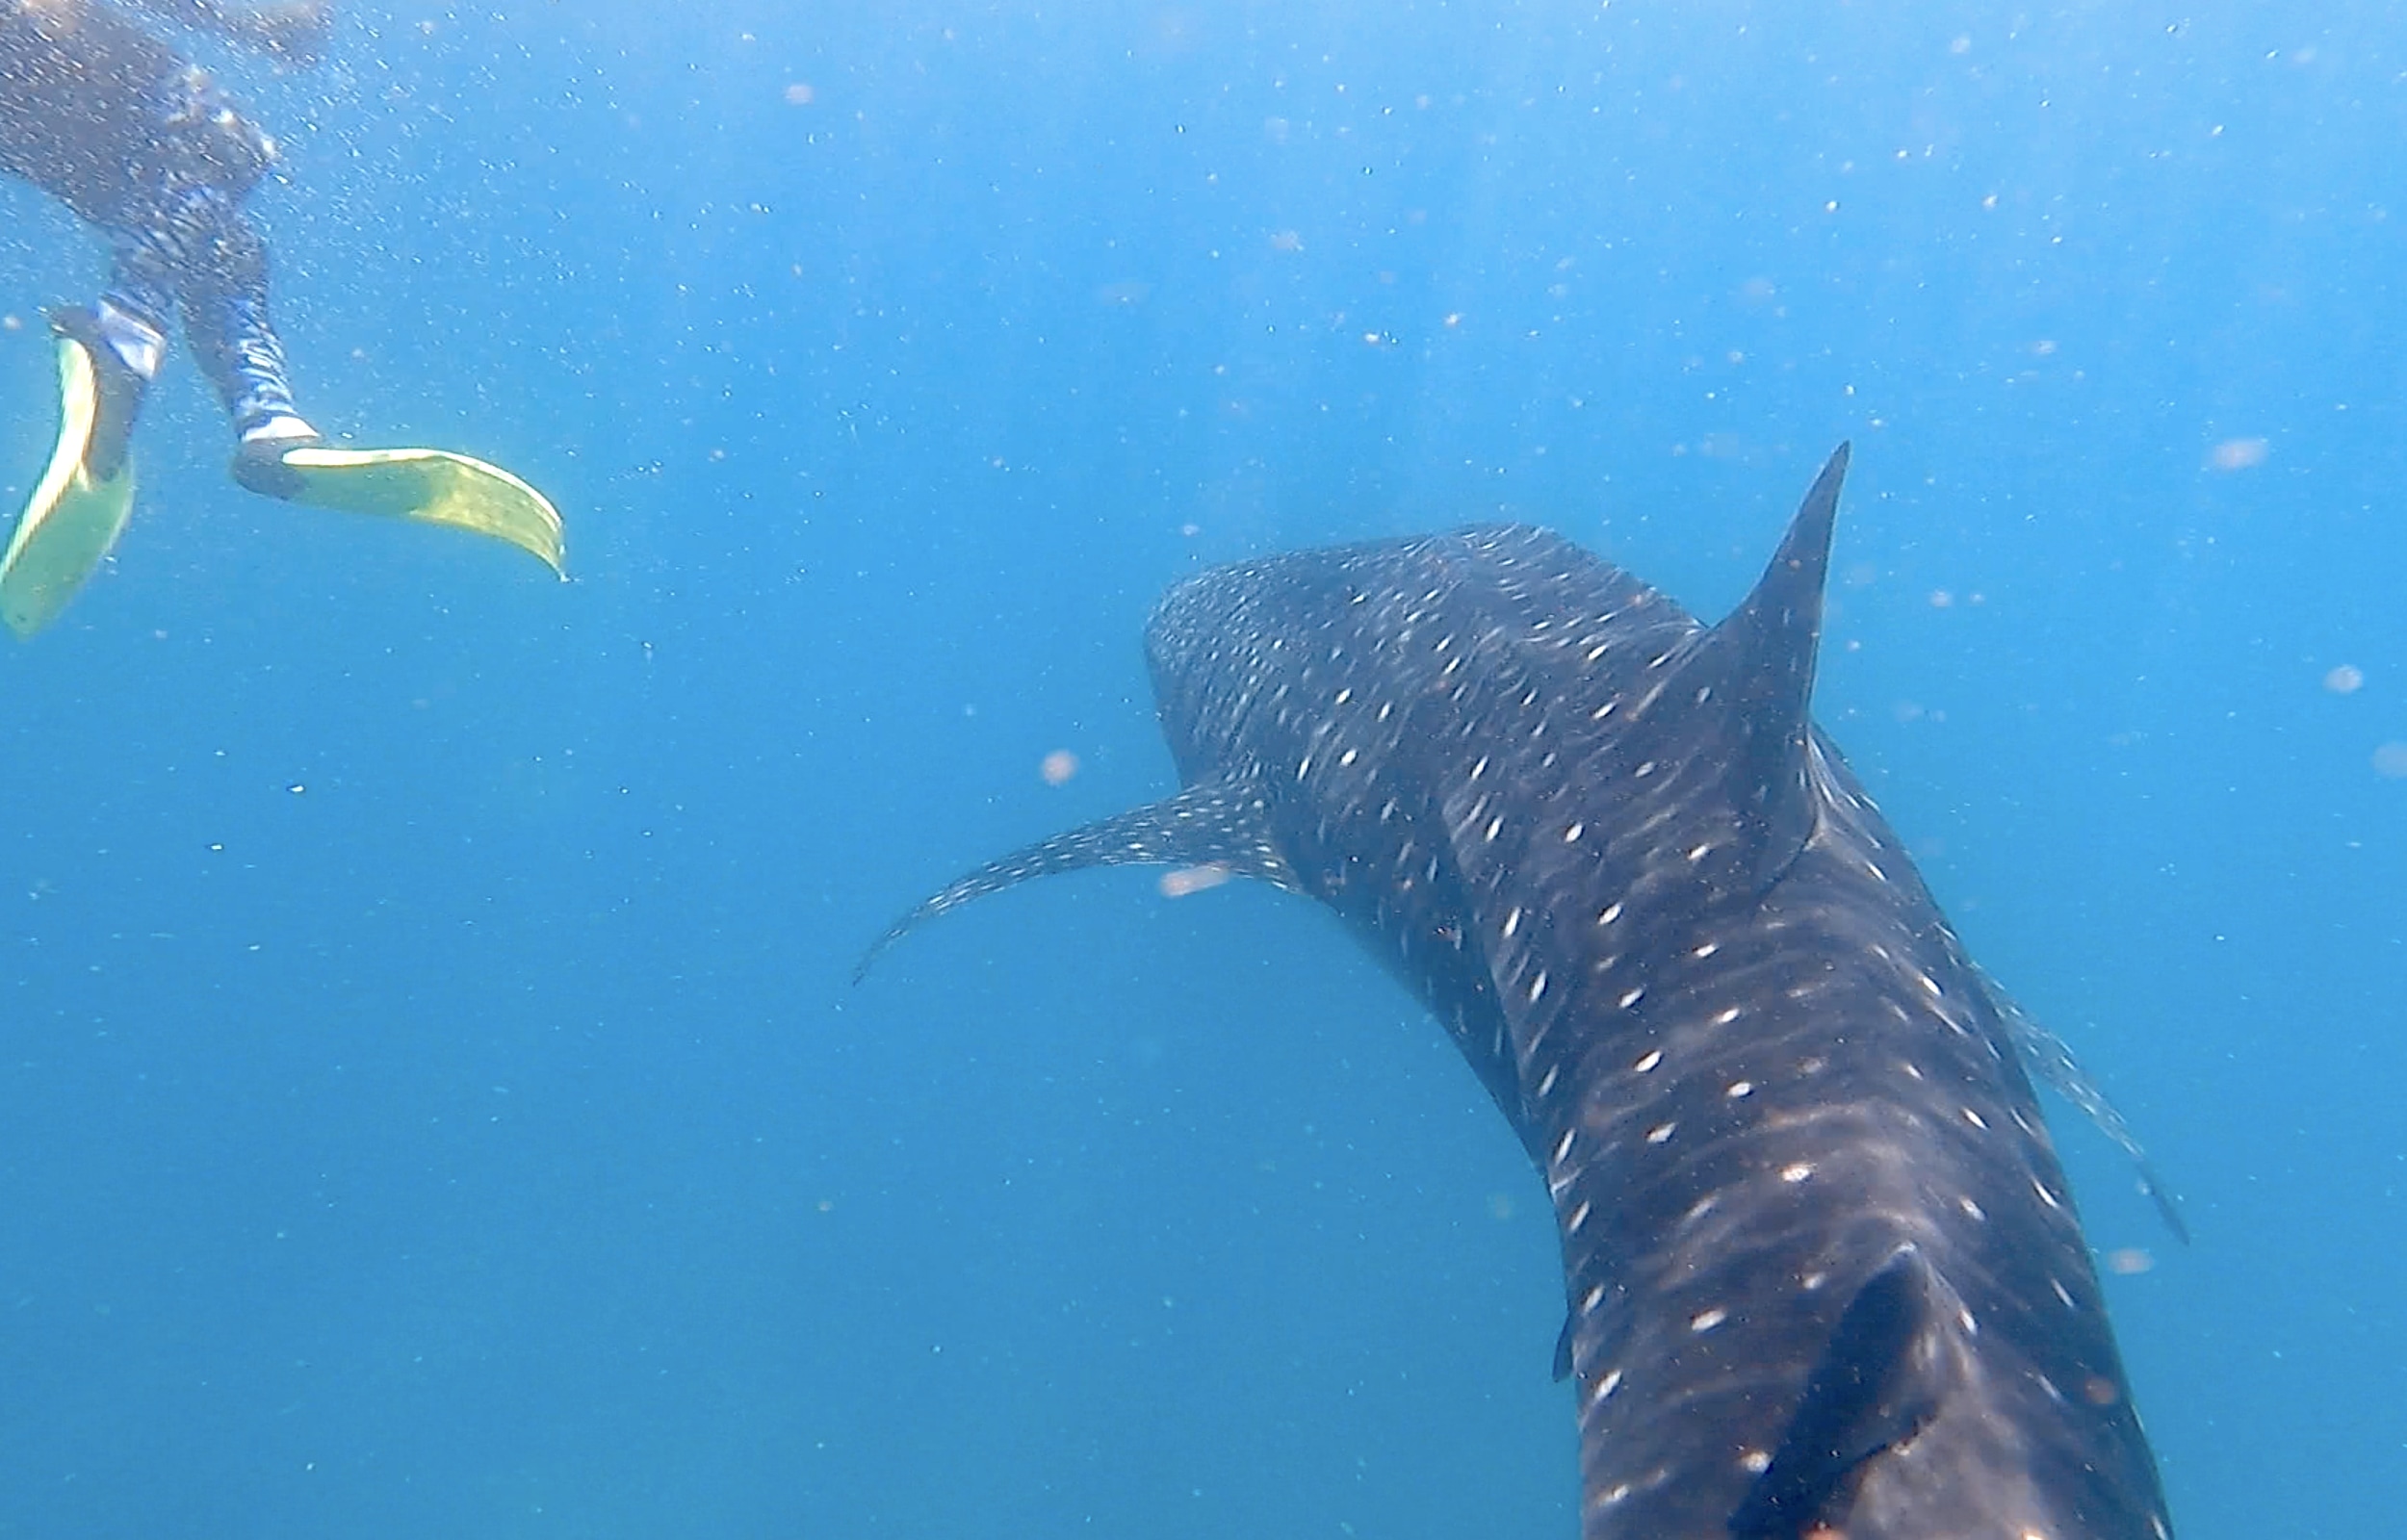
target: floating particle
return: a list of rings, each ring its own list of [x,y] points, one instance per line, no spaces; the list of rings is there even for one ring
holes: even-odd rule
[[[2372,764],[2377,774],[2390,779],[2407,779],[2407,742],[2394,741],[2385,743],[2376,749],[2372,756]]]
[[[2323,678],[2323,686],[2329,692],[2340,695],[2352,694],[2362,687],[2365,680],[2363,671],[2350,663],[2334,666]]]
[[[1046,755],[1041,762],[1040,773],[1047,784],[1058,786],[1073,779],[1079,769],[1079,758],[1072,752],[1065,749],[1058,749]]]
[[[2209,468],[2222,472],[2235,472],[2258,466],[2265,460],[2269,448],[2268,440],[2261,437],[2229,439],[2215,446],[2209,455]]]
[[[808,83],[794,82],[786,87],[783,93],[784,100],[790,106],[800,107],[812,105],[815,98],[815,88]]]
[[[1930,607],[1942,609],[1952,607],[1954,603],[1954,595],[1950,591],[1944,588],[1932,590],[1928,597]]]
[[[2151,1270],[2155,1265],[2153,1256],[2147,1249],[2139,1247],[2125,1247],[2107,1253],[2104,1259],[2109,1270],[2120,1275],[2137,1275]]]
[[[1164,897],[1176,899],[1221,886],[1229,880],[1231,873],[1227,866],[1216,863],[1178,868],[1166,873],[1159,880],[1159,890]]]

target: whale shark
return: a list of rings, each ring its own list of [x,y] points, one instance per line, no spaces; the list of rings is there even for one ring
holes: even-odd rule
[[[1809,713],[1832,534],[1850,451],[1843,445],[1823,469],[1759,582],[1733,613],[1709,627],[1636,578],[1543,528],[1506,525],[1272,556],[1199,574],[1162,598],[1145,632],[1160,720],[1183,789],[1163,800],[1028,847],[965,876],[903,916],[863,962],[932,916],[1036,876],[1135,861],[1187,864],[1259,880],[1327,904],[1444,1025],[1526,1149],[1552,1198],[1567,1301],[1556,1367],[1576,1392],[1584,1540],[2169,1540],[2167,1506],[2032,1077],[2052,1082],[2135,1156],[2138,1146],[2060,1041],[2032,1024],[1969,957],[1879,811]],[[2143,1186],[2180,1221],[2142,1160]]]

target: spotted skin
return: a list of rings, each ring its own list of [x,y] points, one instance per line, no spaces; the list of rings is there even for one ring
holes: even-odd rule
[[[939,894],[890,933],[1030,875],[1126,860],[1216,860],[1327,903],[1433,1009],[1498,1104],[1546,1181],[1562,1237],[1588,1540],[1834,1536],[1850,1540],[2165,1540],[2170,1527],[2080,1227],[2022,1061],[2096,1098],[2061,1045],[2022,1021],[1966,957],[1887,825],[1807,712],[1844,448],[1825,471],[1753,596],[1712,629],[1632,577],[1543,530],[1508,526],[1269,558],[1205,573],[1166,595],[1146,637],[1163,725],[1186,792],[999,861]]]

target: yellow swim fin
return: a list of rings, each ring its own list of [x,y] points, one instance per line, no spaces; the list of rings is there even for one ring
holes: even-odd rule
[[[562,521],[553,504],[526,481],[503,469],[465,455],[434,449],[347,449],[314,446],[286,450],[280,464],[290,475],[288,500],[310,506],[400,518],[456,527],[504,540],[538,557],[565,578]]]
[[[62,398],[62,426],[49,465],[23,511],[0,565],[0,618],[18,638],[28,638],[56,619],[113,547],[130,516],[136,482],[130,457],[107,480],[92,479],[84,464],[98,411],[98,388],[92,357],[81,341],[63,335],[57,340]]]

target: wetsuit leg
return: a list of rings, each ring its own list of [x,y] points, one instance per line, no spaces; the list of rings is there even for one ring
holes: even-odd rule
[[[281,343],[269,319],[268,248],[238,208],[228,207],[201,264],[194,269],[182,291],[184,321],[200,367],[220,397],[239,437],[278,419],[298,419]]]
[[[204,71],[186,66],[163,81],[158,93],[158,134],[134,174],[143,191],[136,205],[108,225],[116,261],[105,302],[158,330],[179,309],[198,362],[241,435],[277,420],[298,420],[281,345],[269,317],[267,247],[240,206],[274,156],[267,137],[233,109]]]

